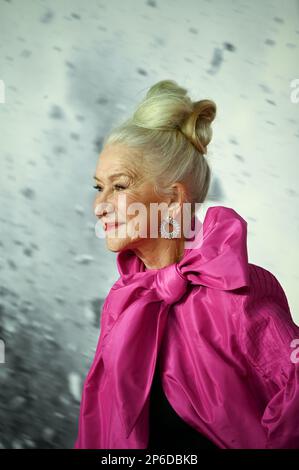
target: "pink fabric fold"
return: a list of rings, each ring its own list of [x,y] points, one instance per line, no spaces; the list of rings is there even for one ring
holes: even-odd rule
[[[160,361],[163,389],[170,403],[179,416],[221,448],[299,448],[299,362],[291,361],[291,341],[299,338],[299,328],[293,321],[285,293],[275,276],[265,269],[248,262],[247,247],[247,222],[233,209],[221,206],[208,208],[195,248],[186,248],[181,261],[157,270],[148,270],[132,250],[125,249],[117,254],[117,265],[120,276],[108,293],[102,311],[99,338],[94,359],[83,386],[78,431],[75,448],[115,449],[147,448],[149,432],[149,396],[156,363]]]

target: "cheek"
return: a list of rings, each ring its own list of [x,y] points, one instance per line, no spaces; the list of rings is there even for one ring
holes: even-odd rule
[[[117,196],[115,203],[116,212],[117,212],[119,220],[130,222],[140,214],[144,219],[144,213],[147,213],[147,209],[146,204],[141,198],[139,193],[132,193],[126,192],[128,193],[122,193]]]
[[[131,194],[133,193],[125,195],[127,196],[125,201],[120,198],[118,202],[118,214],[120,220],[126,220],[126,230],[127,236],[131,241],[135,240],[139,238],[147,237],[147,232],[148,224],[147,220],[149,211],[147,205],[144,200],[143,201],[139,194]]]
[[[151,217],[150,204],[157,202],[153,196],[152,193],[144,189],[144,191],[127,191],[118,193],[114,201],[115,209],[117,215],[117,219],[126,223],[127,226],[128,236],[135,238],[139,231],[140,236],[147,236],[150,232],[150,227],[154,225],[154,234],[159,227],[159,217],[155,216],[155,211],[153,211],[153,215]]]
[[[129,203],[129,199],[128,195],[124,193],[119,193],[116,199],[115,206],[118,217],[119,220],[123,221],[127,221],[127,207]]]

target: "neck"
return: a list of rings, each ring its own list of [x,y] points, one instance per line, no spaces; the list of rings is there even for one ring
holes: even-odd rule
[[[178,262],[183,256],[185,243],[184,238],[170,239],[159,238],[154,240],[144,240],[138,245],[131,248],[135,253],[142,261],[147,269],[159,269],[174,263]]]

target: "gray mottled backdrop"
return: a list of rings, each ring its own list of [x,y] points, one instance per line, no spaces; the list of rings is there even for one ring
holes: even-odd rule
[[[214,125],[214,137],[208,151],[214,177],[206,207],[219,204],[235,208],[248,222],[248,247],[250,261],[265,267],[276,275],[286,291],[295,321],[299,323],[298,269],[298,180],[299,102],[291,97],[293,80],[299,77],[299,3],[294,0],[209,0],[100,0],[0,0],[0,180],[1,184],[0,245],[0,336],[5,346],[5,362],[0,363],[0,448],[71,448],[75,442],[82,384],[91,363],[98,339],[101,305],[117,275],[115,254],[106,250],[104,241],[95,236],[92,202],[95,195],[92,178],[103,137],[110,129],[128,116],[151,85],[162,79],[173,79],[189,89],[192,99],[212,98],[218,104],[218,115]]]

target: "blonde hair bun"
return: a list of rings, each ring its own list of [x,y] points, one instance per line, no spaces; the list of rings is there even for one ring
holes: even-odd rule
[[[216,105],[214,101],[209,99],[203,99],[199,101],[193,102],[187,94],[187,90],[179,85],[173,80],[161,80],[150,88],[142,102],[140,103],[132,117],[132,122],[138,126],[144,127],[149,129],[164,130],[176,129],[182,132],[187,139],[195,146],[200,153],[207,153],[207,147],[212,138],[212,131],[211,124],[215,118],[216,114]]]
[[[186,88],[179,86],[174,80],[162,80],[150,87],[145,96],[137,105],[132,115],[120,125],[113,129],[109,135],[104,139],[104,143],[124,143],[130,148],[139,150],[128,161],[141,176],[152,182],[157,193],[164,197],[173,195],[173,184],[178,181],[184,183],[186,190],[186,200],[192,203],[192,211],[196,210],[194,202],[203,202],[207,196],[211,179],[211,171],[207,159],[202,157],[207,151],[207,147],[212,137],[212,131],[211,124],[216,114],[216,103],[208,98],[193,102],[188,95]]]

